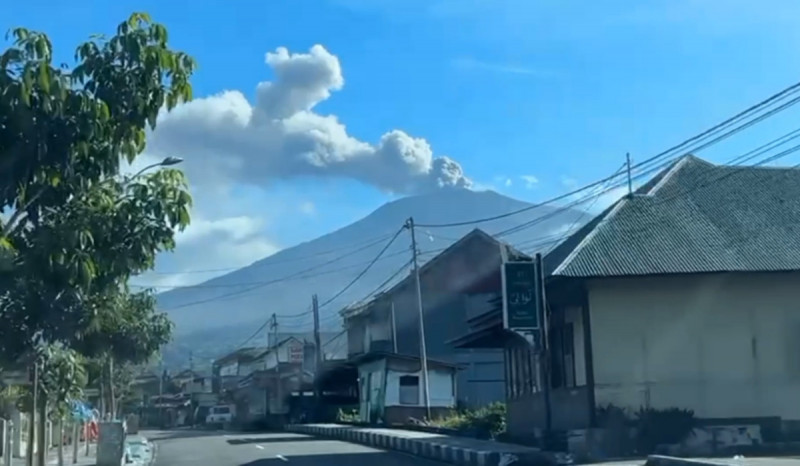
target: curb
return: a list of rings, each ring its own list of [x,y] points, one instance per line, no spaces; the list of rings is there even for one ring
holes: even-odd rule
[[[393,450],[432,460],[466,466],[494,466],[499,464],[503,453],[496,451],[482,451],[442,444],[428,440],[421,440],[371,432],[358,431],[351,427],[325,427],[305,425],[286,425],[285,431],[344,440],[349,442],[362,444],[379,448]],[[538,454],[540,460],[530,463],[519,458],[509,464],[521,465],[526,464],[548,464],[548,461],[541,463],[541,458]]]
[[[707,460],[695,460],[675,457],[656,455],[649,455],[644,466],[724,466],[725,463],[723,463]]]

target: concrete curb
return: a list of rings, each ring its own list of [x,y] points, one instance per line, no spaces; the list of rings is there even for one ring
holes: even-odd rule
[[[482,451],[438,443],[434,440],[423,440],[373,432],[366,432],[350,426],[344,427],[328,427],[309,425],[287,425],[285,431],[344,440],[349,442],[362,444],[379,448],[393,450],[437,461],[467,466],[497,466],[500,462],[502,451]],[[537,451],[536,458],[519,458],[511,464],[517,466],[539,464],[554,464],[546,460]]]
[[[649,455],[644,466],[725,466],[725,463],[718,462],[707,460],[697,460],[674,457],[655,455]]]

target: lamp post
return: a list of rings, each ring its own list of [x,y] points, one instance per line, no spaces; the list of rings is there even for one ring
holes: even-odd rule
[[[174,157],[170,156],[165,158],[161,161],[147,166],[139,171],[129,179],[129,181],[137,178],[146,172],[154,168],[161,167],[173,166],[182,163],[183,159],[179,157]]]

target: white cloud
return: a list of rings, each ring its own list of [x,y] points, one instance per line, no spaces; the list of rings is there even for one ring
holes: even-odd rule
[[[306,201],[301,203],[299,207],[301,212],[307,215],[312,215],[316,214],[316,207],[314,203],[309,201]]]
[[[465,70],[483,71],[493,73],[531,76],[540,77],[548,77],[553,75],[553,73],[533,67],[507,63],[500,63],[481,60],[471,57],[463,57],[452,60],[451,63],[454,67]]]
[[[507,178],[504,183],[505,186],[508,187],[512,186],[513,183],[511,179],[509,178]]]
[[[532,175],[521,175],[520,178],[521,179],[525,182],[525,185],[526,189],[531,189],[535,188],[539,181],[538,178]]]
[[[255,84],[255,98],[251,103],[240,90],[226,90],[179,106],[172,111],[160,113],[156,130],[148,134],[146,152],[122,172],[132,174],[167,157],[180,157],[186,160],[180,167],[187,175],[194,200],[191,226],[176,236],[177,250],[159,256],[157,270],[136,278],[135,283],[162,286],[182,286],[201,282],[258,260],[277,251],[279,247],[270,232],[269,224],[292,211],[314,216],[317,206],[301,199],[280,199],[267,209],[263,204],[279,194],[269,188],[276,181],[312,177],[343,178],[365,183],[385,192],[404,194],[453,187],[470,187],[471,183],[458,163],[448,157],[436,155],[426,141],[396,129],[387,131],[374,143],[363,141],[349,134],[345,125],[335,116],[316,113],[316,106],[344,87],[344,79],[339,59],[317,44],[306,53],[292,53],[283,46],[265,55],[265,63],[272,72],[272,79]]]
[[[316,45],[307,53],[291,53],[284,47],[266,55],[266,64],[273,70],[274,80],[257,83],[255,103],[251,104],[240,91],[230,90],[188,103],[160,116],[157,130],[148,138],[148,153],[160,157],[171,155],[185,156],[191,164],[192,181],[205,184],[238,182],[261,186],[276,180],[303,177],[334,177],[354,179],[391,193],[412,193],[448,187],[469,187],[471,183],[458,163],[445,156],[436,156],[427,141],[396,129],[387,131],[373,144],[354,138],[335,115],[324,115],[314,112],[315,107],[343,87],[344,81],[339,60],[320,45]]]
[[[578,183],[576,179],[566,176],[562,176],[560,179],[562,185],[567,188],[576,188]]]
[[[162,292],[171,287],[184,286],[207,280],[252,263],[280,250],[279,246],[264,236],[263,220],[255,217],[235,216],[211,220],[196,216],[189,227],[176,235],[176,249],[174,253],[160,256],[156,271],[146,273],[132,281],[136,286],[156,286]]]

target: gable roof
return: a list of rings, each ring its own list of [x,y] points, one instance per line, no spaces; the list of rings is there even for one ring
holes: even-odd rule
[[[223,356],[215,360],[213,364],[216,366],[222,365],[231,361],[242,362],[250,360],[262,354],[267,348],[265,347],[244,347],[246,348],[241,348],[226,354]]]
[[[460,252],[475,239],[491,244],[506,248],[506,254],[516,256],[524,256],[524,253],[518,251],[506,243],[500,241],[479,228],[475,228],[450,245],[437,255],[420,266],[420,274],[421,280],[424,280],[424,276],[435,268],[448,258]],[[413,280],[413,272],[409,274],[389,289],[383,292],[377,294],[372,298],[366,301],[357,302],[340,310],[340,314],[343,318],[348,319],[360,315],[368,313],[372,305],[386,296],[390,296],[408,284]]]
[[[800,168],[753,167],[716,165],[690,155],[681,158],[631,195],[621,199],[590,221],[546,256],[545,263],[547,275],[570,277],[599,277],[718,272],[800,271]]]

